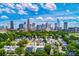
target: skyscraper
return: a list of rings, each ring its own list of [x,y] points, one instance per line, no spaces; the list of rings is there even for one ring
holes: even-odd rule
[[[60,21],[61,20],[57,19],[57,30],[60,30]]]
[[[41,30],[44,31],[45,29],[45,24],[42,24],[41,26]]]
[[[45,25],[45,29],[46,31],[50,31],[51,29],[51,24],[47,23]]]
[[[54,30],[55,30],[59,29],[57,27],[57,23],[55,23],[54,26]]]
[[[48,23],[45,24],[46,26],[47,29],[49,25]]]
[[[14,22],[12,21],[10,21],[10,29],[14,29]]]
[[[36,28],[37,31],[41,31],[42,30],[41,25],[37,25]]]
[[[64,30],[67,30],[68,26],[68,23],[66,22],[64,22]]]
[[[32,23],[32,28],[31,26],[32,30],[32,31],[36,30],[35,25],[35,23]]]
[[[24,29],[24,24],[19,24],[19,29]]]
[[[24,24],[24,31],[27,31],[27,25],[25,21]]]
[[[29,18],[27,21],[27,30],[30,31],[31,30],[31,26]]]

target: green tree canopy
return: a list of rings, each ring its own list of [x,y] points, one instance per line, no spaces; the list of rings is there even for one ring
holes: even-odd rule
[[[48,55],[45,50],[38,50],[35,52],[35,56],[47,56]]]
[[[5,56],[5,52],[6,53],[4,49],[0,49],[0,56]]]
[[[50,55],[51,47],[52,46],[48,43],[46,43],[44,49],[48,55]]]
[[[15,49],[15,53],[19,55],[23,54],[24,53],[24,49],[21,47],[19,47]]]
[[[29,43],[29,41],[25,39],[21,39],[17,44],[18,45],[21,47],[25,46],[24,45]]]

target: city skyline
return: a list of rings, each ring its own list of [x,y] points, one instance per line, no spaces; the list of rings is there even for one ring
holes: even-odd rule
[[[78,34],[79,30],[79,27],[75,27],[77,26],[73,27],[72,26],[70,27],[67,25],[70,23],[66,22],[63,22],[63,23],[62,27],[61,24],[58,18],[56,23],[53,23],[53,27],[52,24],[48,23],[50,22],[39,24],[29,21],[31,20],[29,18],[26,23],[26,21],[25,21],[22,23],[18,24],[17,28],[16,26],[15,28],[15,22],[13,21],[8,22],[10,23],[9,26],[5,25],[4,26],[0,26],[0,30],[5,30],[3,29],[8,30],[16,30],[29,31],[56,31],[63,30],[67,32],[77,32]]]

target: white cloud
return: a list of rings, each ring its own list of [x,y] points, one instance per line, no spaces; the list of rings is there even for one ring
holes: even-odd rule
[[[54,20],[54,18],[50,17],[46,17],[46,20]]]
[[[51,10],[55,10],[56,9],[56,5],[53,3],[47,3],[46,2],[45,7]]]
[[[7,7],[0,9],[0,13],[4,12],[9,13],[16,13],[24,15],[22,14],[28,14],[26,10],[25,12],[25,8],[27,8],[32,11],[38,11],[39,9],[37,5],[29,3],[22,3],[18,4],[10,3],[4,3],[2,4],[6,6]],[[17,10],[19,12],[14,11]],[[2,5],[1,4],[1,6],[2,6]]]
[[[2,10],[8,13],[10,13],[10,8],[5,8]]]
[[[56,5],[53,3],[48,3],[44,4],[42,3],[40,4],[41,6],[42,7],[49,10],[56,10]]]
[[[68,17],[66,16],[62,17],[56,17],[56,19],[63,20],[75,19],[79,19],[79,17],[75,16],[77,17],[71,16]]]
[[[21,4],[16,4],[15,7],[18,11],[18,14],[25,15],[29,14],[25,11],[23,10],[25,9],[23,5]],[[23,4],[24,4],[24,3],[23,2]]]
[[[75,19],[75,17],[64,17],[64,19]]]
[[[11,13],[17,13],[13,10],[10,10]]]
[[[27,13],[23,10],[18,10],[18,14],[24,15],[23,14],[27,15]]]
[[[43,17],[39,16],[40,17],[36,17],[37,20],[44,20]]]
[[[22,5],[20,4],[16,4],[15,7],[17,9],[23,9]]]
[[[2,19],[9,19],[7,18],[9,17],[4,15],[0,17]]]
[[[27,8],[33,11],[38,11],[39,9],[37,5],[34,5],[30,3],[24,3],[21,5],[25,8]]]
[[[3,5],[5,5],[9,7],[14,9],[15,8],[15,4],[11,3],[6,3]]]
[[[36,20],[46,21],[47,20],[53,20],[55,19],[49,16],[47,17],[38,16],[37,18],[36,16]]]
[[[57,19],[63,20],[65,18],[61,17],[57,17]]]
[[[16,13],[14,10],[7,7],[8,8],[2,8],[1,10],[2,12],[11,13]]]

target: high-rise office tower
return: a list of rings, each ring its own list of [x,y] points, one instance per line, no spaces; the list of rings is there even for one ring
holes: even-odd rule
[[[56,22],[54,25],[54,30],[58,30],[58,27]]]
[[[32,24],[31,28],[32,26],[32,31],[36,30],[35,25],[35,23],[32,23]]]
[[[8,26],[5,26],[5,29],[8,29]]]
[[[31,30],[31,26],[29,18],[27,21],[27,30],[30,31]]]
[[[45,25],[45,29],[46,31],[50,31],[51,29],[51,24],[47,23]]]
[[[60,21],[61,20],[57,19],[57,30],[60,30]]]
[[[19,29],[24,29],[24,24],[19,24]]]
[[[35,27],[35,23],[32,23],[32,27]]]
[[[24,31],[27,31],[27,26],[25,21],[24,24]]]
[[[42,23],[41,28],[42,31],[45,30],[45,24],[43,24]]]
[[[68,26],[68,22],[64,22],[64,30],[67,30]]]
[[[47,22],[46,24],[46,28],[48,28],[49,24]]]
[[[42,30],[41,25],[37,25],[36,28],[37,31],[41,31]]]
[[[12,21],[10,21],[10,29],[14,29],[14,22]]]

